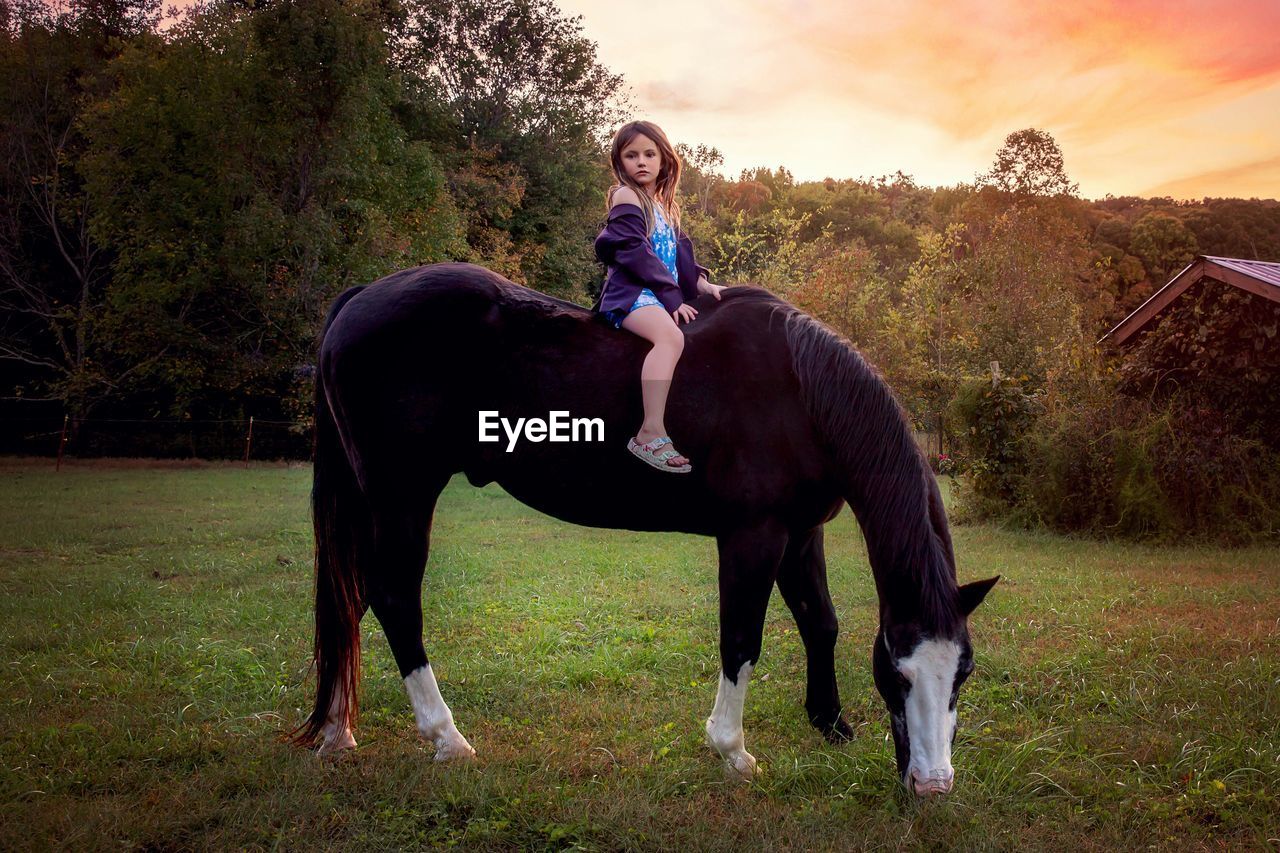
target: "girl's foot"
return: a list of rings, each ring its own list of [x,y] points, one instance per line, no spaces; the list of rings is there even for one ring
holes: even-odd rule
[[[629,440],[627,449],[647,464],[660,470],[676,473],[687,473],[692,470],[688,459],[676,452],[671,444],[671,439],[666,436],[660,436],[646,443],[641,443],[635,438]]]
[[[677,455],[668,460],[671,467],[680,467],[690,464],[690,460],[679,453],[671,442],[670,436],[665,432],[665,428],[660,426],[659,430],[650,431],[643,423],[633,439],[637,445],[649,444],[661,438],[666,446],[665,450],[675,451]]]

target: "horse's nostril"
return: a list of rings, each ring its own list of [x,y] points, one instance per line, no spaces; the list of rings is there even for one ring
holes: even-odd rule
[[[939,771],[924,776],[918,769],[912,769],[909,774],[912,792],[919,796],[931,796],[937,794],[946,794],[950,792],[953,786],[954,772],[944,774]]]

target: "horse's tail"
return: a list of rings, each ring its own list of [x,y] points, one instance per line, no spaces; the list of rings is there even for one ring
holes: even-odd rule
[[[313,485],[311,498],[315,541],[315,628],[313,663],[318,676],[315,706],[308,718],[288,736],[294,743],[308,747],[316,745],[329,718],[354,720],[357,714],[360,667],[360,621],[365,609],[360,567],[366,562],[372,547],[372,517],[346,452],[325,389],[322,364],[317,364],[315,387]],[[339,310],[364,287],[354,287],[340,294],[330,309],[320,337],[321,344]]]

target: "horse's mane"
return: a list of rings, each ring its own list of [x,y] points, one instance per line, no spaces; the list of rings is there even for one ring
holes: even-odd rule
[[[914,439],[907,416],[878,371],[866,362],[850,342],[816,319],[764,291],[750,290],[738,298],[767,299],[773,303],[770,320],[781,319],[805,406],[844,484],[846,498],[862,525],[879,590],[895,609],[909,608],[927,629],[947,630],[959,620],[953,551],[937,484]]]

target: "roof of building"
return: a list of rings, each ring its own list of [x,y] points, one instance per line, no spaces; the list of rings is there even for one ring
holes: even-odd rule
[[[1241,259],[1209,256],[1201,256],[1206,260],[1220,266],[1235,270],[1280,288],[1280,263]]]
[[[1144,329],[1170,304],[1193,285],[1206,278],[1234,286],[1276,302],[1280,302],[1280,263],[1202,255],[1197,258],[1099,340],[1099,344],[1108,341],[1121,346],[1132,340],[1137,333]]]

